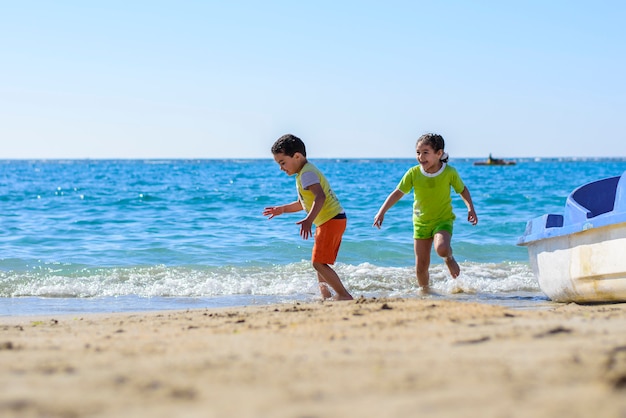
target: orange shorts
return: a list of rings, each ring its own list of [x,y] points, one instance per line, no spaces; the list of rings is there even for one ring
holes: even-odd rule
[[[334,264],[336,260],[344,231],[345,231],[347,224],[347,219],[332,219],[316,227],[314,237],[314,244],[312,252],[312,262],[316,262],[326,264]]]

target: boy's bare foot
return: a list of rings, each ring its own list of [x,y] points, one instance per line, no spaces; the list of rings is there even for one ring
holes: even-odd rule
[[[329,299],[333,296],[328,288],[328,285],[324,282],[319,282],[319,288],[323,299]]]
[[[457,278],[459,276],[460,272],[460,267],[452,255],[443,259],[450,273],[453,278]]]
[[[353,300],[353,297],[349,294],[345,295],[337,295],[333,297],[333,300],[336,301],[340,301]]]

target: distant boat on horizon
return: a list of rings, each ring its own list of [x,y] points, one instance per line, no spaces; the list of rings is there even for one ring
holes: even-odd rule
[[[481,166],[506,166],[515,165],[516,161],[493,158],[491,153],[490,152],[488,159],[485,161],[477,161],[473,163],[474,165]]]

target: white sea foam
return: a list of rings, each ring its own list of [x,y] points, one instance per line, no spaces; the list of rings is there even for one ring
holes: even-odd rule
[[[5,297],[35,296],[80,298],[134,295],[144,297],[195,297],[249,295],[291,295],[317,293],[317,281],[315,272],[307,261],[264,267],[176,267],[158,266],[125,268],[61,269],[56,268],[42,271],[16,272],[0,272],[1,283],[0,296]],[[462,273],[457,279],[452,279],[443,264],[431,265],[431,285],[433,289],[446,294],[465,293],[494,293],[524,291],[539,291],[536,282],[527,264],[516,263],[461,263]],[[402,295],[414,293],[417,289],[414,269],[410,267],[387,267],[366,263],[354,265],[340,263],[335,267],[346,287],[356,294]]]

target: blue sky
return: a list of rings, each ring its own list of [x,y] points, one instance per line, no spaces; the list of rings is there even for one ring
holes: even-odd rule
[[[501,157],[610,156],[626,157],[626,3],[619,1],[340,1],[63,1],[0,1],[0,134],[3,158],[271,158],[269,147],[283,133],[293,133],[305,140],[310,157],[413,157],[416,137],[426,132],[442,133],[451,157],[484,157],[490,152]]]

